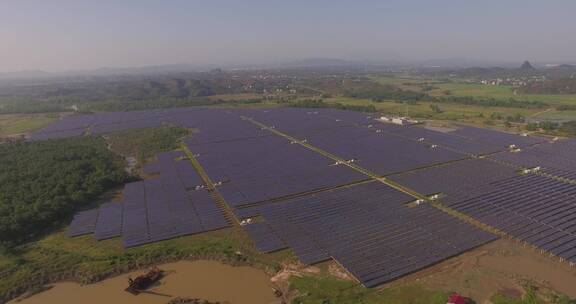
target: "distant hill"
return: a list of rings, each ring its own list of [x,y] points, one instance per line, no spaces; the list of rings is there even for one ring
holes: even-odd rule
[[[521,70],[528,70],[532,71],[536,69],[531,65],[532,64],[528,61],[524,61],[522,65],[520,67]]]

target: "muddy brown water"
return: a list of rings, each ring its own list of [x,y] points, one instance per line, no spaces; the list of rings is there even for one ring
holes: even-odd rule
[[[166,274],[158,285],[148,290],[150,292],[135,296],[124,291],[129,277],[135,277],[146,271],[138,271],[111,278],[95,284],[85,285],[69,282],[65,282],[53,284],[51,289],[21,300],[15,300],[8,303],[31,304],[72,303],[93,304],[112,303],[135,304],[164,304],[174,297],[182,297],[199,298],[213,301],[228,302],[232,304],[249,304],[272,303],[275,299],[269,278],[263,271],[247,266],[235,267],[212,261],[180,261],[159,266]]]

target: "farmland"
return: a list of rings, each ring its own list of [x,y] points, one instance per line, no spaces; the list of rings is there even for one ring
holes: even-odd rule
[[[16,114],[10,114],[0,115],[0,137],[7,136],[11,136],[29,133],[31,131],[41,128],[58,119],[59,114],[56,113],[52,114],[26,114],[22,115]]]
[[[494,98],[504,100],[512,98],[523,101],[542,101],[552,105],[565,104],[572,104],[576,103],[576,95],[556,95],[534,94],[524,94],[514,93],[515,91],[512,87],[503,85],[501,86],[490,85],[472,84],[456,82],[452,83],[443,83],[435,84],[433,85],[439,89],[435,89],[430,93],[435,96],[442,96],[446,90],[457,96],[469,96]]]
[[[466,82],[463,80],[452,80],[448,81],[444,80],[419,78],[376,77],[373,79],[379,83],[393,85],[403,89],[420,91],[425,86],[430,86],[431,90],[429,91],[430,95],[438,97],[449,95],[465,97],[471,97],[494,98],[500,100],[516,99],[522,101],[542,101],[552,105],[567,104],[572,104],[576,103],[576,95],[569,94],[563,95],[537,94],[521,94],[511,86],[503,85],[486,85]]]

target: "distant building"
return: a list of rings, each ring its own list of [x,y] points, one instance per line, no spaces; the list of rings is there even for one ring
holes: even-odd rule
[[[406,117],[392,117],[382,116],[377,120],[380,120],[382,122],[391,123],[399,125],[410,125],[419,123],[420,122],[416,120],[412,120]]]

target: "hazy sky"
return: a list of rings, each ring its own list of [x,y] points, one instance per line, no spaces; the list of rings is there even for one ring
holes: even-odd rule
[[[304,0],[262,1],[240,0],[233,1],[201,0],[178,1],[174,0],[151,1],[143,0],[3,0],[0,6],[0,71],[41,70],[55,71],[178,63],[204,64],[251,63],[280,61],[312,57],[323,57],[353,59],[399,59],[412,60],[462,57],[489,61],[520,61],[527,59],[540,63],[576,61],[576,0],[421,0],[337,1]]]

